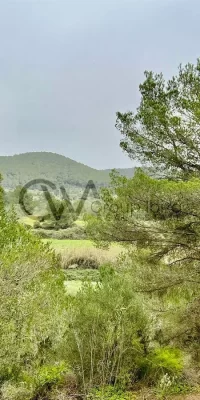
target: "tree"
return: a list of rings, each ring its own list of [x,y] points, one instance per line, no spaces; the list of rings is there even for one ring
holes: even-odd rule
[[[72,226],[76,218],[76,215],[74,210],[67,200],[61,200],[51,195],[48,195],[47,200],[48,201],[46,209],[46,215],[43,216],[38,218],[37,228],[50,229],[58,230],[61,229],[66,229]]]
[[[2,213],[4,209],[4,205],[5,197],[4,191],[1,185],[3,180],[3,178],[1,174],[0,175],[0,214]]]
[[[200,59],[198,59],[196,65],[188,64],[184,66],[180,65],[177,76],[173,76],[170,80],[165,81],[162,73],[158,74],[151,72],[145,71],[145,80],[139,87],[141,95],[141,102],[136,112],[117,113],[117,117],[116,126],[120,131],[123,137],[120,144],[123,150],[131,157],[154,166],[158,170],[162,169],[171,173],[180,172],[185,174],[197,172],[200,173]]]
[[[101,268],[100,273],[100,283],[95,288],[89,284],[85,284],[68,309],[69,315],[68,320],[69,328],[66,334],[67,344],[64,353],[68,361],[74,370],[76,370],[82,387],[85,392],[92,387],[103,386],[110,384],[126,384],[136,373],[139,366],[138,358],[142,359],[145,355],[145,350],[143,340],[148,343],[149,327],[149,319],[142,306],[141,299],[133,292],[132,287],[129,281],[122,278],[108,265]]]
[[[25,190],[22,186],[18,185],[13,191],[10,191],[6,192],[5,197],[5,203],[11,207],[15,207],[16,212],[17,210],[19,215],[19,211],[20,205],[19,206],[20,201],[20,197],[22,190],[24,190],[23,203],[26,210],[28,210],[29,213],[33,213],[36,205],[36,201],[35,201],[32,193],[26,189]]]
[[[124,274],[126,270],[130,270],[133,278],[132,287],[135,292],[147,293],[147,295],[165,299],[157,308],[169,312],[168,319],[166,315],[165,322],[170,320],[174,328],[169,330],[169,322],[164,330],[165,340],[168,345],[171,336],[183,337],[186,342],[189,335],[199,343],[200,339],[199,308],[199,288],[200,284],[199,277],[200,253],[200,216],[199,209],[200,187],[200,181],[197,177],[186,181],[173,181],[166,179],[159,180],[151,178],[138,169],[134,177],[130,179],[113,175],[111,188],[104,189],[102,193],[102,207],[97,217],[89,217],[87,229],[89,236],[99,244],[108,245],[113,242],[117,242],[128,247],[128,252],[126,258],[122,259],[121,266]],[[179,318],[179,323],[175,323]]]

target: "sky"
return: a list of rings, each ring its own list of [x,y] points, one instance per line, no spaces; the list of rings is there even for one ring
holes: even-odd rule
[[[0,0],[0,155],[9,155],[32,151],[49,151],[61,154],[95,168],[124,168],[133,166],[138,161],[132,161],[120,150],[120,132],[115,129],[116,111],[135,110],[139,104],[140,97],[138,88],[143,79],[144,70],[162,71],[167,78],[175,74],[180,63],[195,62],[200,55],[200,0],[42,0]]]

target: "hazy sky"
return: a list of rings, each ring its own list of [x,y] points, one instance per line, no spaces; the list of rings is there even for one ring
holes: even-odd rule
[[[57,152],[96,168],[128,167],[133,164],[119,147],[120,133],[114,128],[116,111],[124,111],[137,108],[139,98],[138,85],[143,79],[143,72],[146,68],[164,72],[168,77],[175,72],[180,62],[194,62],[200,54],[200,0],[38,0],[0,0],[0,131],[1,145],[0,154],[4,155],[32,151],[48,151]]]

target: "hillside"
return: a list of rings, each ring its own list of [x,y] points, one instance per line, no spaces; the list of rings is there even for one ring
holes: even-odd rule
[[[24,185],[30,181],[36,179],[46,179],[58,185],[70,186],[76,188],[84,187],[89,180],[93,180],[97,187],[107,185],[109,182],[109,176],[110,170],[97,170],[58,154],[45,152],[32,152],[11,156],[0,156],[0,172],[3,176],[3,186],[7,189],[12,189],[19,185]],[[134,169],[130,168],[131,169],[117,169],[122,175],[131,176],[133,175]]]

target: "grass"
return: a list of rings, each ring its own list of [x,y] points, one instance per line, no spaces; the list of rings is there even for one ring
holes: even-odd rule
[[[109,250],[105,250],[97,248],[94,245],[90,240],[71,240],[43,239],[43,242],[47,242],[60,254],[62,267],[65,271],[66,280],[65,283],[65,287],[68,294],[72,296],[75,296],[81,288],[85,280],[91,283],[91,285],[95,286],[99,279],[99,275],[98,268],[102,265],[110,262],[114,263],[117,259],[123,248],[115,245],[111,246]]]
[[[66,278],[65,283],[65,287],[67,294],[71,296],[75,296],[82,287],[84,282],[90,282],[90,283],[94,288],[95,286],[99,280],[99,272],[98,270],[84,269],[67,269],[69,270],[65,270],[65,276]]]
[[[74,281],[65,281],[65,287],[67,294],[71,296],[75,296],[82,287],[83,285],[83,281],[81,280],[78,280]],[[94,287],[96,286],[97,282],[90,282],[90,284]]]
[[[25,216],[27,217],[24,217],[20,218],[20,221],[21,223],[31,227],[34,227],[35,221],[35,219]]]
[[[76,223],[74,224],[81,227],[85,227],[86,224],[85,221],[81,220],[77,220],[73,223]]]
[[[71,240],[43,239],[44,242],[50,243],[53,248],[60,254],[61,258],[61,262],[63,269],[67,269],[72,265],[77,268],[83,268],[98,269],[102,265],[108,263],[114,263],[117,259],[119,255],[122,251],[122,247],[114,245],[107,250],[96,248],[93,243],[89,240]]]
[[[54,239],[43,239],[44,242],[46,242],[50,243],[55,250],[64,250],[80,248],[85,248],[83,249],[90,248],[95,248],[91,240],[74,240],[68,239],[64,240]]]
[[[115,247],[111,248],[108,250],[104,250],[96,248],[85,248],[81,247],[77,248],[72,248],[64,249],[60,250],[61,260],[62,266],[64,269],[69,267],[69,266],[73,265],[80,268],[85,268],[98,269],[101,265],[109,263],[115,263],[122,249]]]
[[[66,281],[91,281],[95,282],[99,281],[99,275],[100,275],[98,270],[88,269],[80,269],[76,268],[74,269],[67,269],[63,272],[65,272]]]

